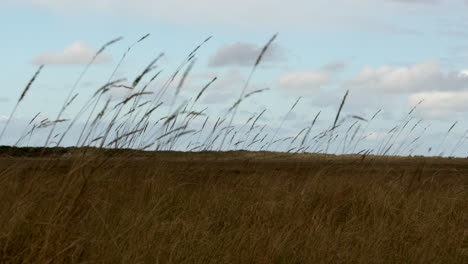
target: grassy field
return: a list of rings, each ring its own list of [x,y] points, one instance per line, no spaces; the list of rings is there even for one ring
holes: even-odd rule
[[[0,157],[0,263],[7,263],[466,263],[467,256],[466,243],[466,208],[468,159],[379,157],[355,155],[340,156],[309,154],[286,154],[266,152],[203,152],[199,153],[83,150],[75,149],[26,155],[10,149]]]
[[[154,79],[161,78],[157,63],[163,54],[157,57],[132,81],[114,78],[129,51],[150,35],[145,35],[127,49],[103,86],[83,98],[76,90],[97,56],[122,38],[115,39],[102,46],[73,84],[55,118],[38,113],[25,125],[23,132],[13,131],[9,124],[16,122],[15,115],[44,66],[39,67],[18,98],[0,133],[0,141],[4,135],[16,136],[10,146],[29,146],[32,138],[40,148],[0,147],[0,263],[364,263],[465,263],[468,257],[467,192],[468,158],[454,158],[463,155],[468,131],[460,138],[451,138],[457,120],[440,137],[440,142],[424,138],[430,123],[414,114],[416,105],[391,129],[371,144],[365,142],[372,134],[371,129],[381,110],[364,117],[344,111],[348,90],[336,106],[336,116],[321,120],[321,111],[311,115],[307,126],[290,135],[283,130],[301,97],[297,98],[283,117],[274,116],[279,122],[263,117],[268,108],[247,115],[238,109],[252,96],[259,96],[268,89],[249,90],[249,84],[265,53],[277,36],[272,37],[260,52],[237,99],[221,113],[210,113],[199,102],[216,78],[209,81],[186,101],[180,102],[179,93],[194,64],[197,51],[211,38],[206,39],[189,54],[160,87],[152,87]],[[127,89],[129,94],[117,100],[110,100],[110,89]],[[414,153],[426,153],[437,157],[414,157]],[[78,111],[68,113],[70,104]],[[83,104],[75,107],[76,97]]]

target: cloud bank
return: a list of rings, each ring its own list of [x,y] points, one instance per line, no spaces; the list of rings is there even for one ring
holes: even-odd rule
[[[75,65],[88,64],[96,53],[96,50],[85,45],[84,41],[78,41],[65,48],[61,51],[57,52],[52,51],[50,52],[46,52],[40,55],[33,60],[33,64],[40,65],[40,64],[67,65]],[[112,61],[112,58],[108,55],[104,54],[100,54],[93,63],[98,64],[104,64]]]
[[[286,91],[295,93],[301,95],[312,95],[316,93],[322,86],[327,84],[331,81],[333,74],[329,72],[317,70],[310,70],[312,71],[298,72],[290,73],[280,78],[278,82],[278,87]]]
[[[454,72],[444,73],[441,69],[438,63],[432,62],[425,62],[405,67],[383,66],[376,68],[370,67],[366,67],[349,81],[346,85],[351,88],[355,88],[373,92],[396,93],[410,93],[426,91],[457,91],[468,88],[468,76],[459,72]]]
[[[31,5],[48,9],[60,14],[67,15],[87,14],[89,11],[117,16],[127,16],[138,17],[145,16],[176,24],[191,25],[195,24],[212,25],[230,25],[263,28],[270,26],[274,28],[296,26],[303,28],[311,28],[322,29],[326,26],[348,26],[355,23],[357,17],[366,17],[367,20],[376,22],[375,16],[369,14],[377,14],[385,10],[387,14],[397,14],[401,11],[413,6],[412,11],[423,14],[424,10],[419,10],[421,6],[435,9],[443,4],[448,5],[454,5],[450,1],[422,0],[335,0],[331,5],[329,0],[291,0],[287,2],[266,0],[240,0],[236,1],[224,0],[199,0],[195,1],[181,0],[88,0],[77,1],[73,0],[9,0],[5,2],[16,5]],[[368,23],[369,26],[375,26],[375,23]]]
[[[218,51],[210,58],[208,66],[212,67],[233,66],[253,66],[263,47],[258,45],[248,43],[238,42],[233,44],[225,45],[218,49]],[[262,59],[263,62],[269,62],[282,60],[285,58],[283,50],[276,44],[272,44],[266,52]]]
[[[455,114],[463,112],[468,112],[468,89],[467,91],[453,92],[440,92],[442,91],[416,93],[410,96],[408,101],[408,105],[415,105],[422,100],[424,100],[422,104],[418,107],[420,111],[422,111],[423,115],[429,118],[439,118],[452,117],[452,120]]]

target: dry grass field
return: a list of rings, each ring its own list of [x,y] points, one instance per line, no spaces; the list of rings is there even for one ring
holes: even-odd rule
[[[30,146],[30,140],[45,137],[39,148],[0,147],[0,263],[302,263],[414,263],[429,264],[468,263],[468,215],[467,208],[468,158],[453,158],[453,153],[463,153],[468,131],[460,138],[450,139],[457,144],[445,145],[458,121],[454,122],[437,143],[423,138],[430,124],[414,115],[417,104],[381,139],[371,145],[362,143],[370,136],[370,125],[382,110],[365,117],[343,112],[348,90],[336,108],[336,116],[321,121],[321,111],[310,116],[309,125],[290,135],[281,130],[301,98],[297,99],[277,124],[263,119],[267,108],[247,116],[238,109],[252,95],[258,96],[267,89],[248,91],[249,82],[276,35],[267,42],[256,59],[244,86],[239,89],[239,98],[222,113],[209,113],[198,102],[216,78],[212,79],[187,101],[180,102],[179,92],[194,64],[196,53],[210,38],[206,39],[189,54],[160,87],[150,86],[156,78],[162,78],[157,64],[162,55],[158,56],[132,81],[114,77],[132,47],[150,36],[145,35],[128,48],[105,83],[84,99],[76,90],[96,57],[108,47],[122,39],[118,37],[102,46],[77,79],[55,118],[38,113],[24,127],[23,132],[13,130],[9,125],[41,70],[41,65],[21,93],[1,131],[0,136],[12,134],[18,138],[11,146]],[[129,90],[128,95],[115,101],[108,96],[109,89]],[[74,112],[67,112],[77,97],[84,104]],[[424,149],[436,157],[412,156]],[[76,146],[72,148],[57,148],[65,145]],[[168,103],[166,93],[173,94]]]
[[[19,152],[5,151],[0,160],[0,263],[7,263],[466,263],[467,212],[466,208],[468,159],[379,157],[355,155],[342,156],[307,154],[286,154],[267,152],[201,152],[197,153],[81,150],[65,150],[60,153],[26,154]]]

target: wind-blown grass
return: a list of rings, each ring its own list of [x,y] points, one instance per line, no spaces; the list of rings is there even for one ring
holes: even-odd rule
[[[128,85],[126,79],[112,79],[128,54],[139,43],[147,39],[150,34],[146,34],[127,48],[104,85],[98,88],[70,121],[61,118],[65,110],[76,101],[78,93],[73,94],[78,84],[88,71],[95,58],[106,49],[122,39],[118,38],[104,44],[77,78],[56,118],[43,123],[37,121],[32,124],[32,129],[19,136],[17,143],[25,142],[26,137],[31,138],[37,130],[51,127],[43,146],[61,146],[66,136],[71,137],[70,132],[83,115],[87,117],[79,132],[74,132],[73,135],[79,134],[75,145],[83,147],[89,146],[106,147],[117,146],[115,139],[130,133],[122,147],[151,150],[179,150],[186,151],[243,149],[269,151],[276,150],[303,153],[309,152],[342,154],[363,153],[382,155],[410,155],[422,147],[422,138],[426,130],[420,131],[420,135],[416,135],[418,125],[424,120],[420,119],[408,132],[414,118],[414,111],[422,101],[415,105],[398,125],[387,132],[388,135],[372,146],[367,143],[364,149],[358,149],[366,140],[370,125],[380,111],[376,112],[372,118],[351,114],[341,118],[349,92],[345,93],[339,105],[333,122],[325,129],[316,128],[314,135],[312,128],[318,119],[318,114],[310,127],[303,127],[289,135],[284,134],[283,125],[297,103],[287,112],[278,126],[263,124],[255,127],[260,116],[270,111],[266,108],[254,121],[250,129],[243,130],[245,125],[239,125],[240,120],[236,119],[238,110],[242,102],[267,92],[269,88],[247,91],[256,71],[261,65],[262,60],[271,45],[277,38],[276,34],[268,40],[259,53],[238,98],[226,112],[217,116],[212,114],[211,120],[223,120],[222,125],[215,124],[211,132],[204,131],[205,123],[201,128],[200,117],[208,112],[208,108],[200,109],[200,99],[209,91],[208,89],[219,77],[215,77],[205,85],[188,101],[178,102],[180,91],[195,65],[197,53],[212,37],[207,38],[188,54],[182,62],[161,86],[152,91],[146,89],[158,78],[163,78],[162,70],[156,65],[165,53],[158,54]],[[119,101],[102,100],[111,89],[127,89],[130,93]],[[452,147],[450,152],[445,143],[456,122],[438,144],[437,151],[441,157],[444,153],[453,154],[457,148]],[[13,115],[42,68],[42,66],[30,81],[14,108],[11,116],[2,130],[3,135]],[[65,129],[55,134],[57,123],[68,122]],[[161,137],[164,133],[184,126],[169,138]],[[165,95],[174,86],[172,99],[164,101]],[[355,119],[354,124],[345,125],[348,119]],[[168,112],[164,117],[161,106],[167,108]],[[265,125],[262,130],[255,133],[254,129],[261,127]],[[103,110],[95,112],[101,104]],[[464,137],[457,142],[465,143]],[[52,137],[58,139],[51,144]],[[253,115],[247,122],[253,121]],[[365,126],[359,122],[367,122]]]

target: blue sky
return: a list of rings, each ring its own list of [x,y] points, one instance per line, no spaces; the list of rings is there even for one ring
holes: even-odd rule
[[[0,0],[0,15],[2,46],[0,53],[0,127],[8,119],[12,108],[25,85],[42,62],[46,66],[12,120],[17,124],[9,128],[8,136],[0,140],[3,145],[12,142],[23,124],[38,112],[46,118],[56,115],[71,86],[91,55],[105,42],[121,35],[124,40],[108,48],[92,67],[78,87],[79,96],[76,107],[69,110],[68,116],[96,89],[104,84],[126,48],[137,39],[147,33],[152,35],[133,49],[117,73],[117,77],[134,78],[160,51],[166,54],[160,65],[168,75],[195,46],[209,36],[214,36],[198,53],[195,67],[182,92],[182,98],[189,98],[215,75],[219,79],[201,102],[209,107],[210,113],[219,115],[235,101],[255,59],[262,46],[275,32],[279,35],[254,76],[250,90],[269,87],[270,90],[243,103],[239,118],[245,118],[268,107],[264,122],[276,126],[299,95],[303,97],[286,126],[285,134],[295,134],[310,121],[318,110],[323,110],[323,125],[332,120],[345,90],[351,91],[343,112],[368,118],[379,109],[383,109],[382,115],[369,128],[370,140],[377,135],[382,136],[402,119],[407,112],[421,100],[425,100],[417,109],[414,120],[421,119],[431,124],[431,132],[427,136],[427,143],[440,139],[454,122],[458,121],[446,143],[454,145],[467,129],[468,97],[468,0],[292,0],[288,1],[266,0],[247,1],[203,0],[196,1],[168,0],[151,1],[147,0]],[[126,95],[116,90],[112,96],[119,99]],[[458,151],[458,155],[467,156],[466,151]]]

